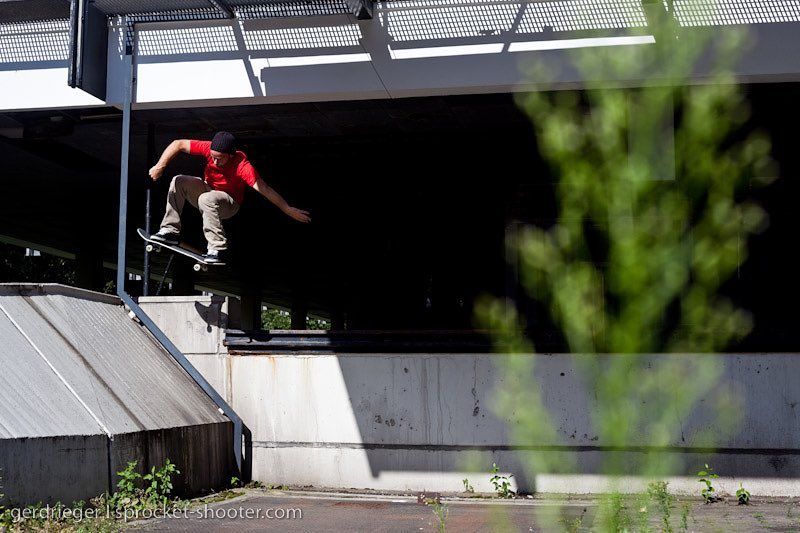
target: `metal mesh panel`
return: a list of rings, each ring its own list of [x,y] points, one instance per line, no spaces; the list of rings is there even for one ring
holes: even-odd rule
[[[639,0],[570,0],[547,2],[514,2],[502,3],[486,0],[426,0],[386,2],[379,7],[378,17],[396,41],[475,37],[511,32],[528,34],[541,32],[546,29],[557,32],[610,29],[624,29],[647,26],[645,15]]]
[[[380,13],[380,20],[386,26],[389,33],[396,41],[427,40],[480,36],[509,31],[512,27],[516,16],[520,8],[519,4],[501,4],[485,2],[435,2],[443,6],[436,9],[429,9],[433,2],[426,4],[426,8],[414,7],[421,2],[409,2],[407,6],[404,2],[387,2],[387,7],[396,9]]]
[[[540,32],[549,27],[555,32],[606,29],[623,29],[644,27],[648,24],[640,0],[573,0],[572,1],[544,2],[529,4],[519,26],[518,33],[529,33]]]
[[[523,33],[541,32],[544,28],[559,31],[632,28],[646,25],[641,0],[566,0],[505,2],[501,0],[389,0],[375,2],[383,22],[399,40],[438,38],[470,37],[514,30]],[[791,22],[800,22],[800,0],[673,0],[675,16],[681,26],[707,26]],[[96,0],[94,6],[107,15],[137,15],[136,22],[201,20],[226,18],[207,0]],[[265,18],[346,14],[351,12],[346,0],[290,0],[279,2],[250,2],[246,0],[225,0],[226,4],[243,20]],[[69,2],[62,0],[27,0],[23,2],[0,2],[0,23],[8,23],[66,18],[69,13]]]
[[[714,26],[748,24],[794,22],[800,21],[800,1],[796,0],[708,0],[704,1],[692,0],[674,0],[674,7],[675,16],[680,26]]]
[[[240,1],[229,1],[225,2],[235,13],[239,20],[264,19],[268,18],[325,15],[350,13],[343,0],[316,0],[312,1],[294,1],[266,4],[252,4]],[[264,45],[273,49],[284,49],[291,48],[288,42],[303,43],[305,48],[312,48],[330,46],[343,46],[341,36],[326,36],[321,31],[296,29],[277,32],[249,31],[245,33],[248,49]],[[139,23],[202,20],[221,20],[226,18],[224,14],[203,0],[199,7],[190,8],[173,11],[128,11],[128,33],[126,42],[128,46],[132,45],[132,26]],[[145,6],[151,7],[156,6],[196,5],[196,2],[160,2],[153,0],[140,3],[134,2],[103,0],[107,3],[106,8],[123,8],[127,4],[133,3],[136,7]],[[188,50],[205,48],[202,43],[191,44],[179,35],[177,39],[170,42],[170,48]],[[193,32],[187,31],[183,37],[188,37]],[[211,48],[216,50],[215,45],[210,43]]]
[[[127,19],[126,46],[132,46],[134,33],[133,30],[134,24],[152,22],[186,21],[199,20],[221,20],[226,18],[224,14],[212,6],[212,8],[179,11],[173,12],[157,12],[128,15]]]
[[[42,20],[51,20],[68,18],[70,10],[70,3],[63,0],[27,0],[23,1],[0,1],[0,23],[9,23]]]
[[[59,61],[67,61],[69,53],[69,19],[57,20],[15,23],[13,24],[0,24],[0,64],[28,62]]]
[[[229,26],[216,27],[184,28],[165,30],[149,30],[139,31],[138,35],[137,52],[139,56],[147,56],[169,54],[188,54],[222,52],[234,52],[239,50],[233,29]]]
[[[243,18],[260,18],[302,16],[333,14],[341,14],[350,12],[345,0],[288,1],[284,2],[262,3],[234,0],[223,2]],[[178,12],[189,17],[193,11],[206,12],[213,5],[207,0],[96,0],[96,6],[107,15]]]
[[[198,9],[203,10],[213,6],[206,0],[96,0],[95,6],[103,12],[109,15],[179,11],[186,13],[190,10]]]
[[[147,22],[189,21],[196,20],[216,20],[226,18],[224,14],[212,7],[201,9],[172,11],[168,12],[153,12],[128,15],[128,20],[136,23]]]
[[[243,32],[244,41],[248,50],[294,50],[320,48],[335,48],[351,46],[361,46],[359,41],[362,36],[360,29],[357,25],[305,28],[280,28],[265,30],[252,30]]]
[[[349,9],[343,0],[329,0],[303,1],[286,2],[267,4],[256,4],[236,0],[225,2],[230,5],[241,19],[252,19],[278,17],[311,16],[350,13]]]

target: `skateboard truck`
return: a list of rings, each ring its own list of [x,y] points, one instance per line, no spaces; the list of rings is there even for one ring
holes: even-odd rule
[[[195,264],[193,265],[193,269],[196,273],[201,271],[206,272],[208,269],[208,265],[202,262],[195,259]],[[157,244],[149,243],[145,246],[145,250],[149,253],[154,253],[152,252],[160,253],[163,247]]]

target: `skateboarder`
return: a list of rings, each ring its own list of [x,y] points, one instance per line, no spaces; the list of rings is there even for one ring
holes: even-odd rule
[[[154,182],[160,178],[169,162],[180,152],[206,157],[206,164],[203,178],[186,175],[176,175],[172,180],[168,194],[166,210],[159,231],[150,237],[156,241],[177,245],[179,241],[181,226],[180,214],[186,201],[201,211],[204,234],[208,243],[207,253],[202,256],[207,263],[221,262],[220,254],[227,249],[227,241],[221,221],[236,215],[243,201],[246,186],[251,186],[288,216],[301,223],[310,223],[310,213],[290,206],[283,197],[265,183],[248,160],[244,152],[236,150],[236,139],[230,132],[220,131],[213,136],[212,141],[186,140],[174,140],[164,151],[159,160],[148,172]]]

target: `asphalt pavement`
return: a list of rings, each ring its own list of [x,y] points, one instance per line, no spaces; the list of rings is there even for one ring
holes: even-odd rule
[[[223,501],[195,500],[189,508],[152,519],[128,523],[130,529],[149,531],[223,532],[228,531],[333,532],[465,532],[600,531],[600,498],[572,496],[568,498],[539,497],[509,500],[451,495],[392,495],[239,489],[234,497]],[[754,497],[750,505],[737,505],[734,498],[708,505],[699,499],[682,499],[673,503],[667,517],[672,531],[744,532],[757,531],[800,531],[800,500],[771,498],[762,500]],[[640,509],[632,502],[623,509],[634,525],[646,514],[651,531],[665,531],[663,511]]]

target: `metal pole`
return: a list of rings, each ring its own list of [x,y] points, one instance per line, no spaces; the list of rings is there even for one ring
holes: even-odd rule
[[[125,67],[125,86],[123,103],[122,142],[121,149],[119,205],[118,251],[117,266],[117,293],[125,292],[126,258],[126,236],[129,156],[130,141],[131,107],[133,79],[133,66],[132,45],[126,44],[124,61]],[[123,28],[127,28],[127,18],[123,18]]]
[[[144,229],[147,234],[152,234],[151,227],[151,209],[152,181],[148,175],[145,179],[145,216]],[[145,242],[144,250],[143,282],[142,293],[144,296],[148,296],[149,292],[151,269],[150,260],[151,258]],[[154,163],[155,151],[155,125],[149,122],[148,127],[147,161],[149,166]]]

